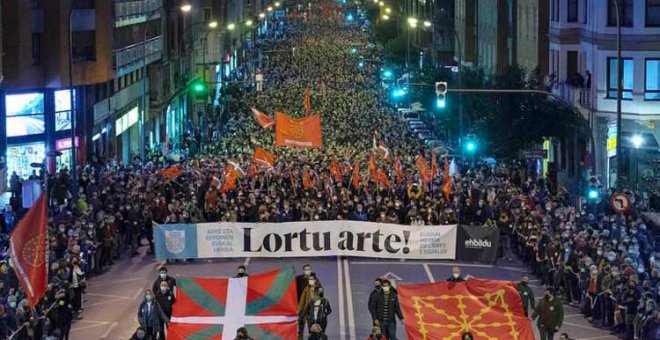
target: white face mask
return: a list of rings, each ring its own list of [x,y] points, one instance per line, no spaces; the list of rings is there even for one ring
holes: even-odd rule
[[[460,276],[460,274],[458,273],[454,273],[452,274],[454,278],[459,278]]]
[[[160,291],[163,293],[166,293],[168,291],[168,287],[160,287]]]
[[[309,280],[308,283],[310,286],[314,286],[316,281],[314,280]]]
[[[388,293],[390,291],[390,287],[388,286],[382,288],[383,290],[383,292]]]
[[[304,271],[304,275],[308,276],[311,275],[312,272],[311,269],[305,269]]]
[[[16,308],[16,302],[11,301],[13,302],[9,302],[9,306],[12,308]]]
[[[160,273],[160,275],[159,275],[161,279],[164,279],[168,276],[167,275],[166,273]]]

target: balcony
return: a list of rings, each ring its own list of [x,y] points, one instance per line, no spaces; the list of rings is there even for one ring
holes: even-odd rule
[[[162,58],[163,42],[162,36],[157,36],[146,41],[146,45],[143,52],[143,44],[139,43],[131,45],[115,51],[114,66],[116,70],[116,76],[119,77],[143,67],[143,58],[146,53],[146,64],[148,65]]]
[[[115,27],[120,27],[144,23],[152,12],[162,7],[163,5],[162,0],[120,0],[115,2]],[[152,17],[152,19],[160,18],[160,13],[155,13]]]
[[[594,98],[595,98],[591,88],[580,87],[564,82],[560,83],[556,83],[552,89],[552,93],[560,97],[578,108],[584,117],[588,119],[589,115],[589,112],[596,109],[594,104],[595,102]]]

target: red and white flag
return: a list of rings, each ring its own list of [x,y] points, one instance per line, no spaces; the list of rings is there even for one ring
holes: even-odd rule
[[[12,260],[12,266],[17,276],[19,282],[25,293],[30,306],[34,307],[46,293],[48,276],[48,253],[47,230],[47,201],[46,194],[42,193],[41,195],[13,231],[10,237],[9,254]]]

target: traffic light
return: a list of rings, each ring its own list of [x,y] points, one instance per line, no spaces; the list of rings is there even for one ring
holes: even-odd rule
[[[359,68],[363,68],[364,66],[364,57],[360,56],[359,60],[358,65]]]
[[[437,108],[441,108],[441,109],[446,107],[447,82],[437,82],[435,83],[436,95],[436,104]]]
[[[390,70],[387,69],[383,71],[383,79],[388,79],[392,77],[393,77],[393,72]]]
[[[473,137],[475,136],[468,135],[464,142],[464,147],[465,151],[472,154],[476,152],[478,147],[477,140]]]
[[[598,201],[600,198],[600,194],[599,181],[595,176],[591,176],[590,180],[589,178],[589,183],[587,193],[587,198],[590,200],[594,201]]]
[[[357,47],[353,46],[351,48],[351,52],[352,54],[356,54],[358,50]]]

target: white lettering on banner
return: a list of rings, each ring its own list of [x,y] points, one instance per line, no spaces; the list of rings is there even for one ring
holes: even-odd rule
[[[489,240],[485,239],[475,239],[471,238],[465,241],[465,247],[468,248],[478,249],[487,248],[491,248],[492,244]]]
[[[357,256],[386,258],[429,259],[455,259],[457,225],[439,226],[410,226],[353,221],[316,221],[314,222],[267,223],[205,223],[193,225],[182,225],[181,229],[196,228],[197,258],[234,257],[296,257],[319,256]],[[168,258],[160,253],[159,258]]]

